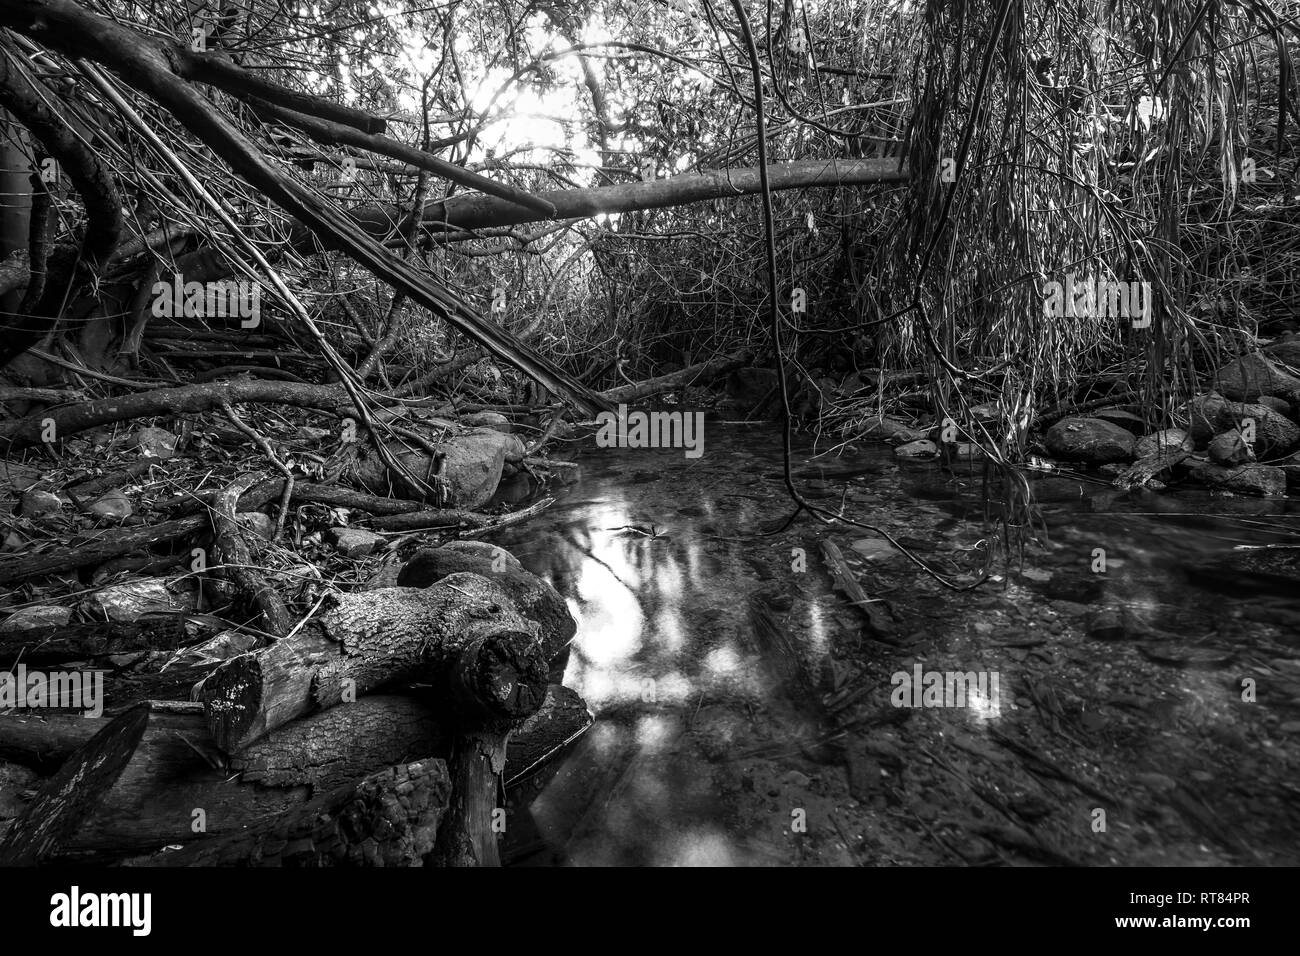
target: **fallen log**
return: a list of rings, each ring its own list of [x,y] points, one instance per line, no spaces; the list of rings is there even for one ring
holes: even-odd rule
[[[39,863],[59,847],[68,836],[80,828],[102,794],[111,788],[134,753],[148,720],[148,709],[137,708],[106,726],[79,751],[75,759],[69,760],[57,774],[46,782],[0,840],[0,866],[30,866]]]
[[[171,650],[203,640],[203,636],[193,636],[186,630],[184,617],[175,615],[164,615],[127,622],[111,621],[42,626],[25,630],[0,633],[0,664],[6,665],[19,661],[31,665],[43,665],[88,659],[145,650]]]
[[[331,605],[292,636],[263,649],[226,661],[195,687],[195,698],[204,704],[213,740],[226,753],[235,753],[273,729],[314,710],[328,708],[380,686],[400,681],[426,681],[435,686],[441,702],[463,719],[523,718],[541,706],[547,672],[535,624],[523,620],[503,588],[476,574],[451,575],[429,589],[385,588],[333,597]]]
[[[829,541],[821,541],[820,546],[833,582],[866,617],[873,635],[886,643],[897,643],[893,636],[896,629],[892,620],[887,613],[881,610],[879,603],[870,599],[847,565],[844,558],[837,545]]]
[[[641,399],[663,392],[697,384],[703,384],[732,371],[750,364],[755,356],[751,349],[742,349],[734,354],[695,364],[684,369],[638,383],[617,387],[606,391],[601,394],[611,402],[624,403]]]
[[[94,565],[120,555],[177,539],[210,527],[209,516],[205,513],[168,520],[154,525],[87,533],[76,537],[66,546],[31,555],[22,554],[0,557],[0,584],[11,584],[44,575],[59,573],[90,565]],[[244,510],[259,507],[271,500],[272,495],[265,493],[265,484],[240,498],[239,507]]]
[[[234,586],[236,592],[259,616],[263,630],[276,637],[286,635],[294,625],[293,616],[280,596],[257,567],[246,535],[235,518],[241,496],[254,484],[256,477],[250,475],[239,479],[229,485],[217,498],[213,518],[216,531],[214,550],[219,562],[219,574]]]
[[[505,768],[507,731],[502,729],[485,729],[460,735],[454,740],[448,766],[452,784],[446,819],[440,831],[430,863],[443,867],[500,867],[498,835],[504,828],[497,825],[499,817],[496,801],[499,779]]]
[[[539,624],[543,652],[548,665],[556,660],[575,637],[576,624],[563,597],[546,581],[524,569],[518,560],[506,550],[481,541],[456,541],[437,548],[421,549],[399,571],[395,583],[400,587],[427,588],[454,574],[468,572],[488,578],[507,593],[517,609],[525,618]],[[563,675],[563,670],[558,675],[551,673],[552,681],[557,682]]]
[[[48,858],[52,862],[106,862],[168,846],[239,832],[269,813],[285,810],[395,764],[424,757],[448,758],[453,738],[440,719],[438,708],[421,694],[371,695],[291,723],[233,756],[222,755],[211,743],[201,704],[185,702],[147,702],[148,719],[134,752],[117,778]],[[51,773],[102,729],[121,717],[86,718],[51,715],[0,715],[0,756]],[[541,708],[509,736],[506,760],[512,786],[591,726],[593,720],[583,699],[569,688],[551,684]],[[194,810],[203,809],[203,833],[196,833]]]
[[[432,852],[450,796],[451,786],[445,761],[430,759],[392,768],[340,788],[299,808],[288,809],[239,833],[193,844],[179,851],[163,853],[135,865],[176,867],[183,866],[223,866],[348,867],[371,866],[402,867],[421,866]]]

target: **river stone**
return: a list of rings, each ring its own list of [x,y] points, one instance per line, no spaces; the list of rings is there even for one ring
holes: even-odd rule
[[[174,458],[179,440],[176,435],[165,429],[154,427],[145,427],[137,430],[133,435],[134,446],[138,449],[143,457],[156,457],[164,460]]]
[[[427,588],[451,573],[468,572],[489,575],[501,571],[521,571],[524,567],[508,550],[476,539],[449,543],[437,548],[420,549],[398,574],[397,586]]]
[[[38,518],[58,513],[62,507],[62,502],[58,495],[46,490],[29,489],[20,497],[19,512],[23,517]]]
[[[119,489],[114,489],[107,492],[88,507],[89,512],[98,517],[120,522],[132,515],[134,510],[131,500]]]
[[[41,480],[42,472],[40,468],[21,462],[0,459],[0,489],[8,488],[15,492],[23,492]]]
[[[1225,466],[1233,466],[1255,461],[1255,456],[1252,446],[1244,440],[1240,431],[1235,429],[1216,435],[1210,442],[1208,448],[1208,455],[1213,462]]]
[[[503,414],[495,411],[482,411],[461,416],[460,422],[465,425],[493,429],[508,434],[513,431],[513,426],[509,419]]]
[[[471,509],[479,507],[491,499],[499,483],[508,450],[512,450],[519,440],[488,428],[455,437],[441,446],[444,454],[443,476],[449,484],[449,506]]]
[[[1282,468],[1254,463],[1230,468],[1207,462],[1194,467],[1191,472],[1192,476],[1210,487],[1239,494],[1267,496],[1283,496],[1286,492],[1287,482],[1286,473]]]
[[[274,538],[276,526],[275,520],[261,512],[241,512],[236,515],[236,522],[243,529],[255,537],[268,542]]]
[[[1300,440],[1300,426],[1264,405],[1229,401],[1219,394],[1212,392],[1191,400],[1183,407],[1190,421],[1190,431],[1196,441],[1206,441],[1223,431],[1242,427],[1246,420],[1254,420],[1256,433],[1254,443],[1257,455],[1272,455],[1283,454],[1293,449]]]
[[[1126,408],[1118,406],[1100,408],[1091,413],[1090,418],[1102,420],[1117,425],[1134,434],[1139,435],[1146,430],[1146,421],[1139,415]]]
[[[1133,434],[1121,426],[1094,418],[1066,418],[1053,425],[1046,434],[1045,443],[1053,457],[1067,461],[1079,461],[1095,464],[1130,460],[1133,456],[1135,441]]]
[[[1240,401],[1254,401],[1262,396],[1269,396],[1294,401],[1300,400],[1300,379],[1283,370],[1267,357],[1259,353],[1252,353],[1231,362],[1215,373],[1214,380],[1217,385],[1217,391],[1229,399]]]
[[[132,622],[147,614],[160,613],[193,612],[195,603],[194,596],[189,591],[174,592],[164,578],[144,578],[126,582],[96,592],[87,599],[87,605],[102,619],[126,622]]]
[[[0,624],[0,634],[10,634],[40,629],[51,626],[65,626],[71,621],[72,608],[55,605],[39,605],[21,609],[13,613]]]
[[[1293,421],[1296,421],[1296,416],[1293,405],[1289,402],[1283,399],[1270,396],[1262,396],[1257,401],[1257,403],[1269,408]]]
[[[1262,351],[1270,358],[1279,363],[1300,369],[1300,337],[1292,336],[1265,347]]]
[[[385,539],[381,536],[361,529],[342,527],[335,527],[328,530],[327,537],[338,552],[349,558],[357,558],[369,555]]]
[[[1141,438],[1136,442],[1134,452],[1136,458],[1140,459],[1160,454],[1170,453],[1180,449],[1191,450],[1190,437],[1185,430],[1178,428],[1168,428],[1148,435]]]
[[[927,439],[921,439],[898,446],[893,453],[898,457],[912,458],[933,457],[938,454],[938,448],[935,443]]]

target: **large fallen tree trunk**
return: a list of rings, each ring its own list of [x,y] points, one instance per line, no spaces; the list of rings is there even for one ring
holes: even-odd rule
[[[521,720],[541,706],[546,687],[547,661],[536,626],[519,615],[506,591],[484,577],[458,573],[427,589],[389,588],[335,596],[331,606],[295,634],[267,648],[226,661],[195,688],[195,697],[204,704],[213,740],[223,751],[233,754],[278,727],[312,711],[331,707],[383,685],[400,681],[423,681],[433,684],[448,712],[461,718]]]
[[[371,695],[291,723],[229,758],[211,744],[201,704],[148,702],[149,717],[131,755],[110,787],[100,792],[79,823],[45,856],[48,862],[107,862],[177,844],[239,832],[268,813],[285,810],[387,767],[418,758],[451,756],[453,736],[439,718],[438,709],[421,694]],[[16,714],[0,717],[0,756],[50,773],[103,729],[123,716],[94,718]],[[541,708],[509,736],[506,761],[511,784],[591,727],[592,717],[583,699],[570,689],[551,684]],[[201,832],[197,831],[195,809],[203,810]]]
[[[269,866],[302,867],[368,866],[407,867],[423,865],[433,849],[450,796],[450,784],[445,761],[430,759],[385,770],[354,785],[347,785],[300,808],[286,810],[237,834],[200,842],[176,852],[166,852],[135,865],[170,866]]]
[[[56,625],[48,625],[0,634],[0,666],[7,667],[19,661],[29,665],[46,665],[146,650],[174,650],[185,645],[202,641],[204,636],[190,636],[181,615],[167,615],[126,622],[110,621]]]
[[[750,364],[753,360],[753,352],[747,348],[736,353],[696,364],[670,374],[607,390],[601,394],[611,402],[622,403],[631,402],[663,392],[697,384],[703,384],[734,370]]]
[[[535,196],[554,205],[557,220],[669,207],[755,194],[761,190],[758,168],[712,170],[614,186],[540,192]],[[769,165],[769,183],[773,191],[812,188],[831,188],[907,181],[910,173],[895,159],[828,159]],[[420,220],[424,232],[430,236],[443,229],[472,238],[475,230],[529,223],[543,217],[505,200],[463,194],[425,204]],[[410,209],[378,205],[351,210],[350,215],[367,233],[383,241],[395,241],[411,223]],[[230,276],[230,265],[218,250],[204,249],[178,258],[178,271],[200,281],[213,281]],[[311,230],[304,227],[292,232],[288,248],[305,256],[324,249]]]

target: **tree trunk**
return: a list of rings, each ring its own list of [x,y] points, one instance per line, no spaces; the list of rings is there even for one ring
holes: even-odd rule
[[[433,849],[449,798],[450,783],[445,762],[436,758],[390,768],[352,785],[346,785],[302,807],[286,810],[241,832],[212,840],[205,840],[175,852],[165,852],[136,865],[157,866],[209,866],[357,867],[362,866],[419,867]]]
[[[507,593],[485,577],[459,573],[428,589],[388,588],[336,596],[331,607],[297,633],[267,648],[224,662],[195,688],[195,697],[204,703],[213,739],[223,751],[234,754],[277,727],[314,710],[328,708],[387,683],[422,680],[433,684],[441,704],[461,720],[518,720],[534,712],[544,699],[547,669],[535,625],[520,617]]]

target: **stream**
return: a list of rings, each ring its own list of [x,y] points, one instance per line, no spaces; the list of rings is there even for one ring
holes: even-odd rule
[[[589,438],[558,454],[580,462],[580,475],[541,516],[492,537],[564,594],[579,625],[564,681],[587,700],[596,724],[553,761],[509,790],[504,858],[514,865],[1026,865],[1295,864],[1300,857],[1300,594],[1295,585],[1295,549],[1275,547],[1300,542],[1300,512],[1295,501],[1211,497],[1203,493],[1120,492],[1101,481],[1058,475],[1032,477],[1042,522],[1023,547],[1023,561],[972,591],[951,591],[926,574],[876,531],[803,518],[772,534],[793,509],[781,481],[781,440],[775,426],[709,423],[704,455],[688,459],[681,450],[598,448]],[[823,458],[805,439],[791,463],[810,501],[883,530],[942,576],[970,581],[997,529],[997,502],[985,503],[981,467],[901,460],[884,444],[864,443]],[[895,623],[888,642],[877,637],[827,573],[821,542],[837,544],[858,582]],[[953,694],[949,674],[970,675],[969,695]]]

